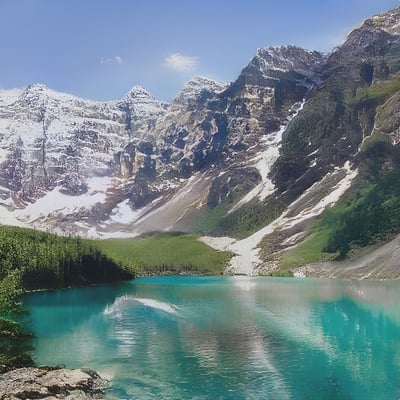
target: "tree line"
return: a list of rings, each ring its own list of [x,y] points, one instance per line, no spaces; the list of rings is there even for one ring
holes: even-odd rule
[[[356,193],[352,199],[345,203],[337,206],[324,212],[321,221],[322,226],[329,231],[329,237],[328,242],[324,250],[330,252],[339,252],[339,256],[345,257],[352,248],[365,246],[377,242],[388,239],[400,232],[400,167],[398,167],[380,177],[373,183]]]
[[[100,250],[93,241],[84,240],[79,237],[63,237],[35,230],[4,226],[0,226],[0,364],[19,366],[31,363],[27,343],[24,339],[27,335],[21,330],[21,325],[12,320],[24,311],[21,299],[22,294],[26,291],[41,289],[53,289],[129,279],[133,277],[132,273],[124,266],[111,259]]]
[[[128,279],[133,276],[128,270],[104,254],[94,243],[78,237],[64,237],[29,229],[1,226],[0,231],[0,280],[4,279],[11,273],[18,274],[23,290],[50,289]]]

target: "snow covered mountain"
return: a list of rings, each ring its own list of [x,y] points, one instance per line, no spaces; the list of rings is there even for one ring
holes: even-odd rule
[[[240,246],[254,249],[250,261],[237,259],[233,269],[238,272],[246,264],[263,265],[264,271],[273,270],[282,251],[301,242],[307,234],[308,227],[322,211],[333,204],[364,173],[367,157],[363,145],[372,138],[382,138],[396,149],[399,142],[397,75],[400,69],[398,61],[400,9],[371,18],[350,34],[347,41],[329,56],[292,46],[261,48],[233,83],[223,84],[198,76],[185,85],[170,104],[158,101],[143,88],[136,86],[119,101],[96,102],[57,92],[37,83],[20,90],[0,91],[0,223],[30,226],[60,233],[99,237],[133,235],[154,230],[193,230],[218,236],[229,235],[248,239],[231,244],[229,248],[240,254]],[[281,240],[262,261],[254,247],[264,236],[276,234]],[[372,156],[383,159],[381,169],[394,168],[395,161],[385,153]],[[380,87],[385,95],[377,96]]]
[[[126,230],[128,234],[142,231],[140,219],[163,204],[176,201],[175,196],[180,189],[187,191],[186,185],[206,179],[199,176],[210,175],[207,180],[220,174],[221,168],[246,165],[248,159],[254,158],[261,148],[270,148],[280,139],[263,137],[279,128],[290,116],[291,105],[302,99],[311,83],[311,79],[291,70],[294,63],[316,63],[322,57],[296,48],[272,49],[272,60],[267,50],[261,50],[252,63],[264,62],[252,72],[252,64],[244,70],[237,82],[227,86],[202,77],[196,77],[186,84],[170,105],[159,102],[141,87],[135,87],[119,101],[97,102],[81,99],[49,89],[41,84],[31,85],[21,91],[1,92],[0,111],[1,162],[0,179],[3,212],[1,218],[3,222],[24,224],[63,233],[101,235],[114,231]],[[280,95],[281,105],[275,104],[278,78],[265,77],[271,68],[277,76],[286,74],[287,84],[295,88],[295,94],[288,89]],[[174,225],[183,215],[175,216],[153,229],[167,229],[166,224]],[[296,89],[296,80],[302,80],[301,87]],[[273,62],[280,65],[279,71],[274,69]],[[266,56],[271,65],[263,61]],[[191,195],[200,200],[194,191]],[[279,115],[274,111],[279,108]]]
[[[221,86],[212,81],[197,78],[186,86],[173,104],[169,105],[158,101],[141,87],[135,87],[119,101],[107,102],[94,102],[54,91],[41,84],[31,85],[22,90],[4,91],[0,92],[0,177],[2,208],[0,219],[4,222],[24,223],[38,227],[70,233],[81,232],[85,220],[100,221],[107,218],[107,214],[122,201],[130,200],[134,206],[146,202],[142,197],[149,197],[140,181],[154,180],[156,173],[161,174],[170,168],[170,148],[183,149],[184,136],[173,142],[171,126],[167,135],[157,132],[155,125],[161,120],[168,124],[168,114],[179,112],[179,108],[188,108],[190,101],[197,101],[198,97],[213,90],[220,90]],[[172,181],[167,180],[161,186],[168,190],[180,185],[177,177],[171,177]],[[97,216],[99,204],[105,215]],[[105,207],[105,199],[111,203]],[[177,160],[183,157],[177,153]]]

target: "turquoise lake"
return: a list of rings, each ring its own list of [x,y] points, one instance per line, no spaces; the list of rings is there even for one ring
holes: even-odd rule
[[[26,301],[31,310],[27,327],[36,334],[34,360],[40,364],[92,368],[113,382],[106,395],[110,399],[249,399],[398,400],[400,396],[400,282],[325,281],[301,279],[229,277],[149,277],[118,284],[30,294]]]

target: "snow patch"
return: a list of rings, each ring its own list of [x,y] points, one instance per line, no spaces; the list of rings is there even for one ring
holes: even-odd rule
[[[97,203],[105,202],[107,189],[111,186],[112,178],[108,177],[93,177],[87,181],[88,191],[82,195],[74,196],[68,195],[62,192],[63,188],[61,187],[57,187],[35,202],[35,203],[27,205],[24,209],[16,209],[13,213],[19,221],[32,222],[40,218],[46,217],[57,214],[66,215],[79,211],[81,209],[88,209],[92,207]]]
[[[132,214],[133,212],[131,207],[129,204],[129,199],[126,200],[120,203],[113,209],[111,213],[110,218],[113,222],[122,223],[126,223],[130,220],[132,219]]]
[[[259,254],[260,249],[258,246],[263,237],[271,233],[278,228],[288,228],[296,225],[314,216],[318,215],[325,209],[335,204],[350,186],[352,182],[357,175],[357,169],[351,171],[350,162],[346,162],[343,168],[337,170],[336,173],[345,171],[345,176],[334,188],[329,195],[320,200],[317,204],[306,209],[294,217],[287,216],[295,206],[305,198],[310,191],[322,182],[325,178],[315,184],[309,189],[297,200],[289,206],[286,212],[268,225],[243,240],[236,240],[226,237],[216,238],[202,237],[201,241],[218,250],[226,250],[237,254],[231,259],[227,271],[237,275],[246,275],[251,276],[256,275],[256,268],[262,263]]]
[[[315,216],[320,215],[323,210],[334,205],[346,191],[350,187],[352,182],[358,173],[358,169],[351,170],[350,162],[348,160],[344,165],[342,169],[339,169],[335,172],[343,171],[347,174],[345,176],[328,195],[322,199],[315,205],[304,210],[294,218],[287,219],[285,227],[290,227],[295,225],[303,221]],[[305,197],[310,191],[314,190],[316,186],[321,184],[321,182],[327,178],[323,178],[322,181],[317,182],[312,186],[297,200],[289,207],[287,213]]]
[[[297,116],[299,112],[303,109],[305,102],[305,98],[303,101],[294,104],[290,110],[291,114],[286,123],[281,126],[280,129],[262,138],[261,142],[264,142],[264,150],[254,158],[249,161],[249,166],[254,166],[258,170],[261,177],[261,183],[254,188],[245,196],[229,211],[230,213],[236,210],[253,199],[257,197],[262,201],[275,191],[275,186],[268,176],[272,167],[278,158],[279,156],[279,150],[283,135],[287,128],[290,121]]]

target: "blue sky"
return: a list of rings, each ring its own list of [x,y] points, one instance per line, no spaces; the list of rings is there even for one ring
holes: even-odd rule
[[[390,0],[242,0],[16,0],[0,0],[0,35],[2,42],[0,53],[0,88],[7,89],[40,82],[53,89],[96,100],[111,100],[122,97],[134,84],[142,85],[156,97],[168,101],[174,97],[185,82],[195,75],[201,75],[222,81],[233,81],[261,46],[293,44],[310,49],[329,51],[341,42],[351,30],[359,25],[365,18],[400,5],[400,1]]]

